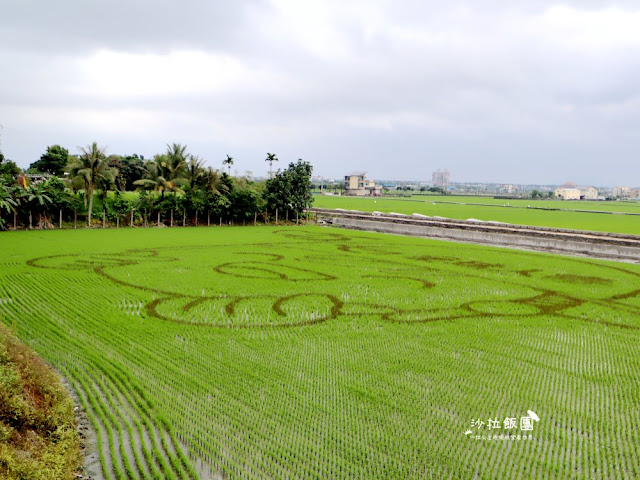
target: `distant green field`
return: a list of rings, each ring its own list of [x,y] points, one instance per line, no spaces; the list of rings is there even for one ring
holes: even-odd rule
[[[101,470],[95,478],[398,478],[640,478],[640,354],[640,266],[440,242],[424,239],[309,227],[235,227],[8,232],[0,234],[0,321],[16,326],[18,334],[70,380],[99,435]]]
[[[590,205],[590,209],[597,209],[611,211],[615,208],[632,213],[640,213],[640,204],[629,203],[623,204],[608,202],[595,203],[591,202],[576,202],[544,201],[502,200],[478,198],[439,196],[430,197],[416,196],[409,198],[374,198],[326,196],[315,196],[313,207],[352,209],[364,211],[379,211],[387,213],[392,212],[407,214],[419,213],[424,215],[445,217],[456,219],[474,219],[526,225],[635,234],[640,234],[640,216],[575,212],[526,208],[529,205],[535,207],[587,209],[585,203]],[[442,203],[455,201],[481,203],[496,202],[495,206]]]
[[[640,213],[640,201],[635,200],[619,201],[567,201],[552,199],[502,199],[490,197],[451,195],[442,196],[440,195],[429,195],[415,194],[411,198],[415,200],[436,201],[467,203],[499,205],[502,206],[507,205],[525,207],[529,206],[534,207],[579,210],[606,211]]]

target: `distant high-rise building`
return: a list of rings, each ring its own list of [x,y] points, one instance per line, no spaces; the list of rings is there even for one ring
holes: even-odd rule
[[[450,183],[450,173],[448,170],[444,170],[438,169],[437,171],[432,173],[432,182],[434,186],[441,187],[448,187]]]

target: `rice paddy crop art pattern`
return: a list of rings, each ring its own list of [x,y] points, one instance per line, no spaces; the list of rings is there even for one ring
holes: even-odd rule
[[[638,398],[640,386],[640,270],[639,266],[315,227],[264,227],[58,232],[9,234],[0,256],[0,317],[69,379],[98,434],[98,478],[628,478],[640,476]],[[472,440],[465,435],[473,419],[510,417],[530,409],[539,416],[530,440]]]
[[[292,327],[315,324],[340,317],[375,317],[392,322],[425,322],[500,315],[505,318],[533,317],[546,315],[607,323],[612,326],[639,329],[640,325],[590,318],[583,313],[599,305],[618,311],[640,315],[640,309],[633,305],[640,292],[627,286],[637,284],[638,273],[620,266],[599,268],[601,276],[549,272],[538,269],[523,269],[509,264],[510,252],[503,252],[501,261],[479,261],[445,255],[421,255],[391,246],[381,247],[367,240],[354,238],[340,233],[316,234],[276,229],[272,234],[291,240],[284,249],[278,241],[241,245],[192,246],[125,250],[116,254],[97,253],[86,256],[72,254],[37,257],[25,262],[31,267],[56,270],[80,270],[92,272],[117,285],[154,294],[153,300],[144,304],[144,311],[151,317],[172,322],[220,328],[253,328]],[[170,277],[160,285],[147,281],[160,269]],[[348,292],[365,288],[365,298],[351,297]],[[586,260],[572,260],[582,268],[593,268],[593,263]],[[457,295],[456,291],[475,288],[474,296]],[[448,296],[448,302],[437,302],[432,300]],[[581,289],[587,286],[588,295],[581,295]],[[472,298],[484,292],[483,299]],[[193,278],[201,279],[201,283],[194,283]]]

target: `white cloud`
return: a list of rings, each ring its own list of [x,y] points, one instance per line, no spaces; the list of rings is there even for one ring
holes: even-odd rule
[[[541,15],[535,23],[550,42],[563,48],[576,48],[590,52],[630,47],[635,48],[640,47],[640,9],[631,11],[622,9],[618,7],[610,7],[599,10],[582,10],[564,5],[552,6]]]
[[[79,68],[84,82],[83,93],[100,95],[120,99],[130,100],[167,95],[203,95],[233,91],[258,89],[267,93],[277,91],[286,80],[283,76],[261,65],[248,65],[230,55],[198,51],[174,51],[164,54],[147,54],[118,52],[107,50],[100,50],[90,57],[79,60]]]

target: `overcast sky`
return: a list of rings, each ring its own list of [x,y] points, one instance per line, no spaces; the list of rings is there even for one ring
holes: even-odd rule
[[[180,0],[3,0],[0,16],[0,99],[1,149],[23,168],[39,158],[48,145],[59,144],[72,151],[95,140],[112,154],[140,154],[150,157],[165,150],[167,143],[181,142],[215,168],[230,154],[238,173],[267,174],[266,152],[277,153],[280,168],[300,158],[311,162],[317,175],[336,178],[354,170],[365,170],[375,179],[430,179],[432,170],[448,167],[453,181],[560,184],[568,180],[598,185],[640,185],[640,1],[448,0],[353,0]]]

